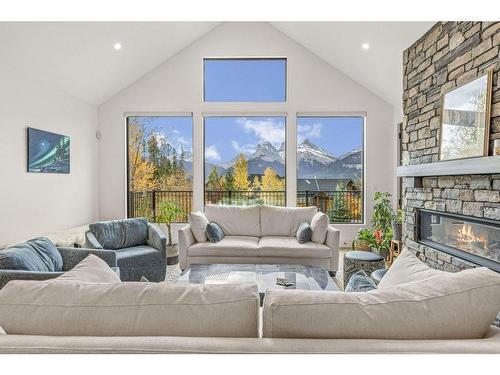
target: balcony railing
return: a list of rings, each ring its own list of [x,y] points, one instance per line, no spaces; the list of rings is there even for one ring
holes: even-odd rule
[[[332,223],[363,223],[363,212],[362,191],[297,191],[297,206],[301,207],[310,206],[317,206],[320,211],[327,213]],[[193,201],[193,191],[163,191],[155,190],[143,192],[129,192],[128,217],[145,217],[149,220],[155,222],[158,214],[158,207],[162,201],[168,201],[175,202],[183,212],[177,216],[176,222],[188,222],[188,213],[192,211]],[[266,204],[280,206],[286,206],[286,193],[282,191],[255,191],[223,190],[217,191],[211,190],[204,193],[204,204],[250,205],[255,204]]]

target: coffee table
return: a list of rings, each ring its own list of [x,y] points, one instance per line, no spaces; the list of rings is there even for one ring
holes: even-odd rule
[[[192,264],[181,274],[177,281],[178,284],[220,284],[243,283],[256,283],[259,291],[261,307],[266,290],[271,289],[286,289],[339,291],[335,282],[330,276],[327,270],[321,267],[301,265],[281,265],[259,264]],[[285,277],[294,284],[288,287],[281,286],[276,284],[276,277]]]

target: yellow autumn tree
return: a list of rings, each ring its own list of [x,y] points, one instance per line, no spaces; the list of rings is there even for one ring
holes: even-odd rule
[[[258,176],[254,176],[252,183],[251,188],[253,191],[259,191],[261,188],[261,184],[260,180]]]
[[[285,185],[284,181],[278,177],[277,173],[271,168],[267,167],[264,172],[264,176],[263,174],[262,179],[261,185],[263,191],[284,191]]]
[[[146,161],[143,155],[144,155],[144,127],[136,123],[130,123],[128,131],[129,135],[128,152],[129,150],[129,168],[130,190],[134,192],[148,191],[156,188],[156,182],[155,178],[156,170],[154,166]]]
[[[248,163],[243,154],[240,154],[237,159],[234,167],[235,173],[235,188],[238,190],[246,190],[249,188],[248,173]]]

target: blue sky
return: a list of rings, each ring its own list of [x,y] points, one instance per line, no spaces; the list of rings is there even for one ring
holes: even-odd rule
[[[212,102],[281,102],[285,101],[286,91],[286,59],[204,59],[204,79],[205,101]]]

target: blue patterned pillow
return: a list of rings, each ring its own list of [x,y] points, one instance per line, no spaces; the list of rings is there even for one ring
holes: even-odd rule
[[[304,244],[310,241],[312,236],[312,230],[310,224],[307,222],[302,222],[299,226],[296,233],[297,241],[302,244]]]
[[[63,270],[63,261],[61,255],[53,243],[48,238],[40,237],[10,247],[0,251],[0,269],[20,270],[42,272],[58,272]]]
[[[367,292],[371,290],[377,289],[377,286],[364,270],[360,270],[352,275],[346,287],[345,288],[345,292]]]
[[[210,222],[206,227],[206,234],[209,241],[213,243],[216,243],[220,241],[224,238],[224,233],[220,226],[216,223],[214,222]]]

